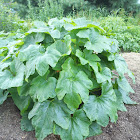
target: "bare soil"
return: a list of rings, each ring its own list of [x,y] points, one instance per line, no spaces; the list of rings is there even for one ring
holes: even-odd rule
[[[101,135],[89,138],[86,140],[140,140],[140,104],[138,105],[126,105],[128,111],[126,112],[118,112],[119,118],[116,124],[110,123],[107,128],[103,128],[103,132]],[[23,132],[20,128],[20,121],[21,117],[18,110],[11,99],[8,99],[4,104],[0,106],[0,140],[36,140],[34,132]],[[126,61],[130,70],[133,72],[136,78],[136,84],[134,85],[132,84],[132,80],[128,78],[132,86],[136,93],[135,94],[131,94],[131,98],[139,103],[140,103],[140,53],[124,53],[122,54]],[[59,140],[59,136],[50,135],[44,140]]]

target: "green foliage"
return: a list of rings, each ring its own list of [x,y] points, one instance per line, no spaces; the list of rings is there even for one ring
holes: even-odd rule
[[[27,20],[26,22],[23,20],[21,20],[17,13],[13,8],[15,7],[15,3],[12,3],[8,2],[10,3],[6,2],[8,3],[3,3],[3,1],[1,1],[0,4],[0,31],[9,32],[16,32],[17,30],[21,30],[25,32],[26,31],[30,28],[30,24]]]
[[[139,12],[140,8],[140,5],[138,5],[138,1],[136,0],[130,0],[132,1],[128,0],[121,0],[117,1],[113,0],[114,1],[110,0],[109,0],[110,6],[109,4],[109,8],[116,9],[120,8],[124,8],[126,11],[131,12]]]
[[[109,17],[101,18],[100,20],[101,26],[107,31],[106,35],[119,41],[119,47],[124,51],[140,52],[140,27],[138,22],[140,22],[135,19],[131,17],[125,18],[125,19],[121,17],[115,16],[107,16]]]
[[[112,0],[86,0],[88,1],[92,4],[97,5],[95,6],[99,6],[102,7],[100,6],[107,7],[110,11],[113,10],[121,8],[123,8],[128,12],[132,12],[134,13],[137,12],[135,13],[139,12],[140,8],[140,5],[138,4],[138,0],[130,0],[132,1],[128,0],[118,0],[120,1]]]
[[[0,31],[5,30],[6,32],[10,31],[14,31],[17,30],[19,25],[18,26],[18,22],[20,19],[15,12],[9,9],[8,6],[7,7],[5,3],[4,5],[1,1],[0,3]],[[9,5],[8,2],[7,4]]]
[[[64,10],[64,14],[65,16],[72,15],[78,12],[79,11],[83,11],[84,9],[84,11],[88,9],[90,6],[87,1],[83,0],[75,0],[77,1],[73,0],[69,1],[70,0],[58,0],[58,2],[62,5]]]
[[[139,13],[140,7],[139,3],[138,5],[136,1],[136,0],[131,1],[125,0],[115,1],[109,0],[105,1],[101,0],[75,0],[50,0],[9,0],[8,2],[10,2],[10,5],[14,5],[12,7],[13,10],[18,12],[18,13],[21,18],[34,20],[47,21],[47,23],[50,18],[58,17],[56,18],[68,17],[72,16],[73,17],[79,17],[84,16],[88,18],[92,19],[95,17],[106,16],[111,13],[115,10],[115,11],[119,9],[123,9],[126,11],[126,15],[128,15],[130,12],[132,15],[136,15],[136,13]],[[3,0],[6,4],[8,0]]]
[[[126,111],[124,104],[136,104],[129,97],[129,92],[135,93],[124,76],[127,73],[135,81],[133,74],[128,69],[124,59],[119,55],[118,50],[117,41],[104,36],[105,32],[99,25],[87,20],[84,18],[72,19],[64,18],[60,20],[55,18],[48,21],[48,24],[40,21],[34,22],[33,27],[28,32],[13,34],[0,33],[0,38],[5,41],[0,43],[0,105],[4,102],[9,94],[11,94],[13,101],[19,109],[22,115],[21,126],[22,130],[30,131],[35,129],[37,139],[42,140],[47,136],[52,133],[59,135],[62,140],[81,140],[101,133],[101,127],[107,126],[110,118],[111,122],[116,122],[118,117],[117,110]]]
[[[38,0],[38,3],[37,0],[35,5],[33,2],[33,1],[28,0],[28,8],[29,8],[28,12],[27,17],[33,19],[33,20],[48,21],[48,19],[56,17],[61,18],[64,16],[68,16],[73,15],[79,11],[82,11],[88,9],[88,7],[90,7],[86,1],[82,0],[76,0],[78,1],[70,0],[72,1],[66,0]]]
[[[60,2],[59,4],[56,0],[45,0],[43,1],[39,0],[37,6],[31,5],[33,4],[29,1],[31,0],[28,0],[28,9],[29,7],[27,18],[34,20],[47,21],[48,21],[48,19],[56,17],[63,17],[63,13],[64,11],[63,6]]]
[[[106,17],[111,14],[109,12],[106,8],[98,8],[94,7],[96,8],[90,8],[89,6],[89,9],[79,10],[81,11],[76,11],[66,17],[78,18],[82,17],[86,17],[87,19],[99,22],[98,20],[102,17]]]

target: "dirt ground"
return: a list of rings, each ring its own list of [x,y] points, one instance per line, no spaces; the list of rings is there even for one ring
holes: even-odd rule
[[[138,105],[128,105],[126,106],[128,111],[126,112],[118,112],[119,118],[116,124],[114,124],[110,123],[107,128],[103,128],[103,132],[101,135],[89,138],[86,140],[140,140],[140,104]],[[13,103],[11,99],[8,99],[4,104],[0,106],[0,140],[36,140],[34,132],[25,132],[21,131],[20,126],[20,120],[21,118],[18,110],[14,104]],[[131,84],[136,93],[135,94],[131,94],[131,98],[136,101],[140,103],[140,53],[124,53],[122,54],[126,61],[130,70],[135,74],[136,80],[136,84],[134,85]],[[44,140],[59,140],[59,136],[50,135]],[[132,83],[132,82],[129,78],[130,83]]]

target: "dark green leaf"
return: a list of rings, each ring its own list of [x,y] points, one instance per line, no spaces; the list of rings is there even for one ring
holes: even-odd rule
[[[56,132],[54,132],[55,134],[60,135],[61,139],[64,140],[83,140],[84,135],[85,136],[88,136],[89,134],[89,126],[91,123],[87,117],[83,110],[77,110],[73,115],[71,118],[69,128],[67,129],[63,129],[60,127],[56,125],[54,131]]]
[[[26,131],[30,131],[34,130],[34,129],[31,123],[31,120],[28,119],[28,112],[24,112],[26,113],[22,114],[21,125],[21,130]]]
[[[29,114],[29,119],[33,118],[32,119],[32,124],[35,129],[36,133],[36,136],[38,140],[42,140],[48,135],[52,133],[53,133],[54,122],[58,125],[64,129],[68,129],[68,128],[70,124],[70,116],[71,112],[70,111],[63,102],[64,101],[59,101],[56,99],[55,99],[51,101],[48,100],[44,102],[40,103],[36,103],[35,105]]]
[[[65,102],[71,110],[77,109],[80,104],[82,99],[83,102],[87,102],[89,95],[89,89],[91,89],[93,85],[91,80],[88,77],[83,71],[78,71],[80,72],[75,73],[78,69],[78,67],[76,71],[76,66],[74,65],[74,61],[71,59],[67,59],[63,65],[63,67],[62,65],[63,71],[60,72],[60,74],[57,85],[56,90],[57,96],[59,100],[63,99],[63,97]],[[80,97],[81,95],[81,99]]]
[[[92,65],[92,63],[100,61],[100,58],[95,54],[93,54],[93,51],[89,51],[85,49],[84,52],[82,52],[79,50],[76,51],[76,55],[80,60],[81,64],[84,65],[88,63],[90,64],[88,65]]]
[[[19,96],[25,96],[29,95],[30,84],[26,82],[24,82],[22,86],[17,88],[17,89]]]
[[[14,88],[10,88],[12,89],[9,89],[10,94],[11,92],[12,98],[15,104],[21,112],[22,115],[30,106],[31,103],[32,105],[32,100],[30,96],[19,96],[16,89]]]
[[[110,69],[108,67],[104,67],[102,68],[100,64],[101,63],[94,62],[90,63],[90,64],[93,69],[95,73],[96,77],[98,83],[102,83],[106,81],[112,82],[111,81],[111,77],[112,77]]]
[[[83,108],[87,115],[91,121],[95,121],[96,120],[99,125],[104,126],[104,127],[108,125],[109,121],[109,116],[111,120],[111,122],[116,122],[117,118],[117,109],[115,104],[116,98],[116,96],[112,87],[112,84],[108,82],[104,82],[102,85],[102,92],[101,96],[90,95],[89,101],[88,102],[84,104]]]
[[[98,135],[102,133],[101,126],[95,122],[92,122],[92,123],[89,128],[89,133],[88,137],[94,136]]]

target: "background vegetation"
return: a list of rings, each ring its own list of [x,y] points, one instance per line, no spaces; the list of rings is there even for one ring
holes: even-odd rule
[[[73,0],[69,1],[70,0],[0,0],[0,31],[10,32],[14,32],[18,30],[24,31],[31,27],[32,23],[32,21],[38,20],[47,22],[50,18],[54,18],[56,17],[60,19],[63,17],[70,17],[74,18],[81,17],[86,17],[86,18],[97,22],[103,27],[106,32],[106,36],[117,39],[119,41],[119,45],[122,51],[129,51],[140,52],[140,4],[137,3],[137,0],[121,0],[117,1],[113,0],[105,0],[107,1],[101,0],[76,0],[78,1]]]

